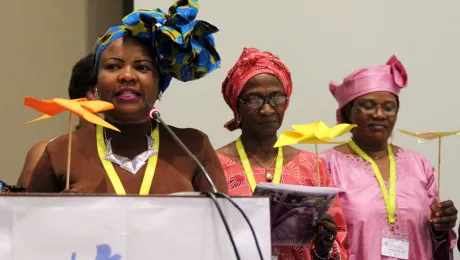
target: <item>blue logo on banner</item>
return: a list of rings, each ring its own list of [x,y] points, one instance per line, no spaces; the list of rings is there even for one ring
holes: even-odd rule
[[[95,260],[119,260],[122,258],[121,255],[117,254],[111,255],[112,253],[111,247],[108,245],[106,244],[96,245],[97,252],[97,256],[96,254]],[[77,253],[75,252],[73,252],[71,258],[71,260],[77,260]]]

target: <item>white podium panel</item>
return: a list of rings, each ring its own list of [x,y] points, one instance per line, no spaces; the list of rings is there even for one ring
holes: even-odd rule
[[[0,260],[35,260],[39,259],[54,260],[150,260],[154,259],[181,260],[217,260],[236,259],[230,240],[215,205],[209,198],[199,197],[179,197],[173,196],[165,197],[77,196],[0,196]],[[271,256],[269,198],[240,197],[233,199],[246,213],[255,229],[264,258],[269,260]],[[226,199],[218,199],[228,221],[242,259],[253,260],[260,259],[250,229],[241,214]]]

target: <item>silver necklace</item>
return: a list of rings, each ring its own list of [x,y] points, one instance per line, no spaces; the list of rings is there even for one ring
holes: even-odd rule
[[[154,144],[155,140],[149,135],[146,135],[148,147],[147,150],[139,154],[131,160],[129,158],[115,154],[113,152],[111,144],[111,138],[107,139],[106,133],[104,128],[104,136],[106,148],[106,154],[104,159],[114,163],[133,174],[136,174],[141,167],[145,164],[148,159],[157,154],[157,152],[154,148]]]
[[[387,153],[379,156],[375,156],[371,158],[374,160],[378,160],[388,155],[388,151],[385,152]]]

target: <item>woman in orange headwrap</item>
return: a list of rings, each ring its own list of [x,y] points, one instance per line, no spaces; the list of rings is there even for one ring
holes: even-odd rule
[[[222,86],[223,97],[234,113],[234,118],[224,126],[231,131],[240,128],[242,132],[241,137],[227,145],[217,150],[219,158],[224,169],[229,187],[229,195],[251,195],[257,182],[264,182],[283,183],[310,186],[318,186],[315,169],[315,154],[291,147],[277,148],[273,147],[277,139],[277,132],[281,125],[292,91],[292,82],[290,72],[284,63],[276,56],[268,52],[261,52],[254,48],[245,48],[238,61],[229,72]],[[291,246],[275,247],[273,251],[279,260],[290,259],[348,259],[348,248],[345,242],[346,238],[346,224],[337,198],[325,216],[319,219],[315,237],[310,247]],[[321,162],[320,168],[321,174],[321,186],[334,186],[330,174]]]

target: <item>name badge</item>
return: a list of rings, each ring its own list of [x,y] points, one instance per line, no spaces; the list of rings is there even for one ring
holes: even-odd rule
[[[402,234],[394,235],[396,234],[384,234],[382,238],[381,247],[381,253],[383,256],[394,257],[392,258],[403,259],[405,260],[409,259],[409,243],[408,238],[406,235]]]

